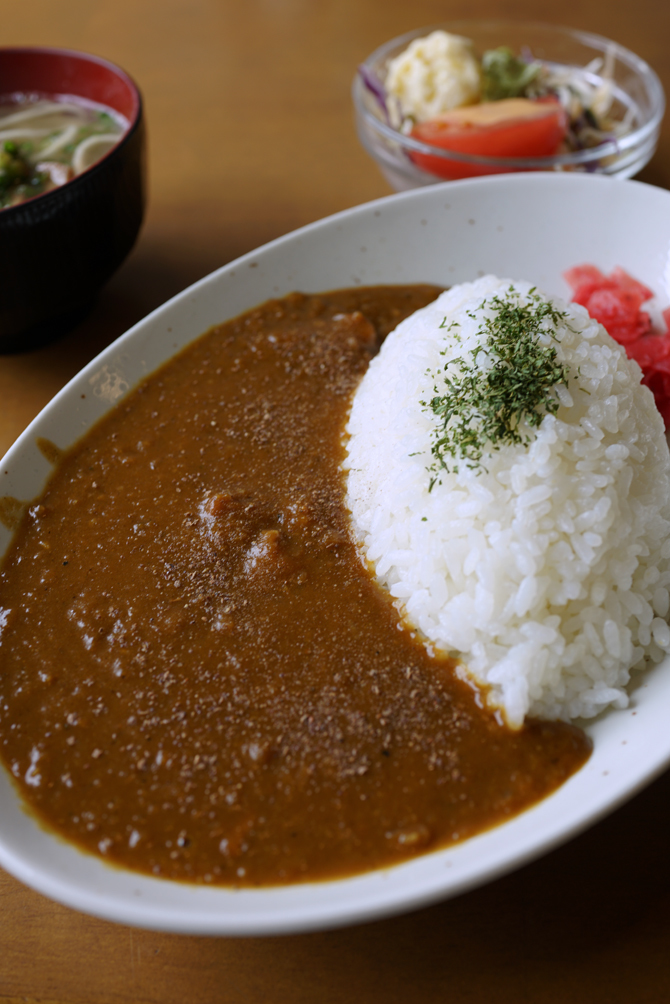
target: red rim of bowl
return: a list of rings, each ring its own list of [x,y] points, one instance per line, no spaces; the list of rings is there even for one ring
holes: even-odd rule
[[[33,93],[52,96],[73,96],[105,105],[124,117],[128,121],[128,126],[115,145],[97,161],[80,174],[63,185],[13,206],[0,209],[0,217],[19,211],[27,205],[56,195],[64,188],[73,185],[98,168],[122,146],[126,144],[137,128],[142,114],[142,98],[139,88],[131,77],[117,65],[99,56],[75,50],[47,47],[17,46],[13,47],[0,47],[0,98],[19,93]],[[19,72],[17,81],[13,66],[8,70],[4,67],[9,60],[24,68],[25,78]],[[95,86],[86,88],[85,83]],[[69,74],[62,74],[68,68]]]

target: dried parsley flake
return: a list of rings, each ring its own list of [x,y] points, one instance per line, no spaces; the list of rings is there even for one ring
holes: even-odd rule
[[[529,443],[531,437],[522,431],[521,423],[525,421],[527,427],[537,428],[547,414],[555,414],[560,406],[555,390],[557,385],[567,385],[568,368],[558,361],[555,345],[546,344],[546,335],[556,341],[555,326],[568,316],[545,301],[532,288],[522,304],[518,291],[511,286],[504,297],[496,295],[480,304],[479,311],[488,306],[490,314],[483,319],[478,332],[482,340],[469,356],[448,360],[440,376],[445,386],[440,390],[435,384],[433,399],[420,403],[439,419],[431,449],[433,461],[428,469],[433,475],[430,488],[438,481],[440,470],[458,472],[458,462],[465,462],[470,469],[483,468],[482,457],[505,444]]]

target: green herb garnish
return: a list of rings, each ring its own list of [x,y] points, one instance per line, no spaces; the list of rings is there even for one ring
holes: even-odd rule
[[[4,190],[9,188],[14,184],[27,179],[30,173],[30,167],[21,155],[18,145],[14,141],[6,140],[2,146],[0,153],[0,189]]]
[[[542,336],[557,340],[553,327],[568,316],[545,301],[532,289],[522,304],[517,290],[510,286],[504,299],[497,295],[482,303],[478,309],[489,307],[492,315],[484,318],[478,332],[483,338],[469,357],[461,357],[447,361],[441,376],[446,388],[441,391],[435,386],[433,399],[420,403],[440,420],[431,449],[433,462],[428,469],[432,474],[430,490],[438,479],[441,470],[458,472],[458,462],[465,462],[470,469],[483,468],[482,457],[505,444],[529,443],[531,438],[522,428],[522,421],[530,428],[538,428],[546,414],[556,414],[559,404],[555,389],[560,383],[567,386],[568,368],[557,360],[557,351],[554,345],[541,343]]]
[[[6,140],[0,149],[0,209],[10,204],[17,192],[21,193],[26,186],[33,186],[33,173],[30,165],[24,157],[18,144],[10,140]]]
[[[537,76],[541,68],[541,63],[527,63],[517,58],[509,48],[502,46],[496,49],[485,52],[482,58],[482,101],[491,101],[524,96],[527,89]]]

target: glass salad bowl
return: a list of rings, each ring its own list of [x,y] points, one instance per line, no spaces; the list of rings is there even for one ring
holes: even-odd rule
[[[633,177],[648,163],[656,148],[665,102],[662,84],[648,64],[628,49],[603,37],[556,26],[499,20],[495,21],[461,21],[418,29],[385,43],[369,56],[359,68],[352,86],[358,137],[395,191],[400,191],[444,181],[501,173],[544,170],[600,173],[623,178]],[[476,124],[484,106],[466,86],[464,106],[434,116],[418,113],[398,90],[398,70],[392,78],[389,72],[392,62],[417,39],[425,39],[437,30],[471,41],[471,63],[491,67],[491,54],[494,50],[507,66],[482,71],[482,101],[492,94],[493,121]],[[498,121],[503,107],[498,98],[532,98],[508,107],[530,109],[533,125],[521,119]],[[423,74],[424,97],[439,76],[434,65],[426,69],[425,56],[423,66],[410,68],[416,81]],[[506,83],[522,78],[532,81],[524,92],[521,84],[505,88]],[[456,67],[464,69],[457,52]]]

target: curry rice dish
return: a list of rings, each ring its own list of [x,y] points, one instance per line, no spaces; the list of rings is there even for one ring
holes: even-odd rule
[[[446,658],[428,654],[360,559],[345,503],[343,432],[354,390],[389,330],[440,293],[432,286],[361,288],[271,301],[208,332],[137,387],[63,458],[41,498],[27,512],[0,570],[0,752],[24,799],[42,822],[86,850],[131,869],[172,879],[246,887],[341,877],[388,865],[459,840],[503,821],[550,793],[586,761],[591,743],[580,730],[563,722],[529,721],[517,731],[506,727]]]
[[[442,651],[457,651],[468,671],[511,725],[520,725],[527,716],[563,720],[594,717],[608,707],[626,708],[631,675],[670,654],[670,457],[662,419],[649,388],[642,385],[640,368],[582,306],[545,295],[526,282],[486,276],[454,287],[401,324],[389,335],[355,392],[347,428],[348,502],[355,531],[377,576],[425,638]]]

